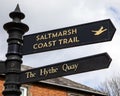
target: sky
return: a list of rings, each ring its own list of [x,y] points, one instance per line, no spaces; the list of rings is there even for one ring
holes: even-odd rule
[[[111,19],[111,20],[116,28],[116,31],[112,41],[108,42],[101,43],[75,47],[71,48],[63,49],[40,53],[29,55],[23,56],[23,64],[28,66],[35,67],[39,67],[47,65],[54,64],[59,62],[68,61],[74,59],[93,55],[101,53],[106,52],[109,54],[112,59],[112,61],[109,68],[101,70],[83,73],[74,75],[66,76],[64,77],[74,81],[94,88],[98,86],[103,82],[115,76],[119,75],[120,63],[120,58],[119,60],[120,55],[119,51],[120,47],[119,40],[120,42],[120,32],[119,34],[120,26],[119,28],[120,22],[120,1],[118,0],[0,0],[0,51],[1,55],[0,56],[0,60],[4,60],[6,59],[5,55],[7,51],[7,44],[6,39],[7,41],[8,36],[7,32],[3,29],[3,25],[11,20],[9,17],[9,13],[14,10],[17,4],[19,4],[21,10],[25,15],[26,16],[24,20],[21,21],[25,23],[30,27],[29,31],[24,35],[26,35],[34,33],[42,32],[55,29],[62,28],[75,25],[83,24],[91,22],[98,21],[106,19]]]

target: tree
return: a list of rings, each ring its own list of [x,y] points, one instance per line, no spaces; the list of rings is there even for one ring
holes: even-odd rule
[[[108,96],[120,96],[120,77],[114,77],[111,79],[106,81],[100,85],[97,89],[108,94]]]

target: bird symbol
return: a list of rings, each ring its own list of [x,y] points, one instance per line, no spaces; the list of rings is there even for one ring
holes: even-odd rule
[[[105,28],[105,30],[103,26],[101,26],[100,29],[95,31],[96,30],[93,30],[91,31],[96,33],[93,35],[99,35],[108,30]]]

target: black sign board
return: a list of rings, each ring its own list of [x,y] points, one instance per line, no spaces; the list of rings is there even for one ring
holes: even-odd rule
[[[21,72],[20,75],[20,82],[22,83],[26,83],[38,81],[48,79],[55,78],[63,76],[75,74],[85,72],[101,69],[108,68],[111,61],[111,59],[107,53],[103,53],[101,54],[95,55],[82,58],[73,60],[60,63],[54,64],[55,65],[50,65],[46,66],[33,69],[32,69],[25,71]]]
[[[0,61],[0,74],[5,74],[5,62],[4,61]]]
[[[74,26],[58,29],[44,32],[40,33],[33,34],[24,36],[24,42],[22,50],[23,55],[25,55],[35,53],[48,51],[53,50],[59,49],[72,47],[84,45],[95,43],[109,41],[111,40],[113,36],[116,29],[115,28],[112,23],[108,18],[107,20],[99,21],[85,24],[81,25]]]

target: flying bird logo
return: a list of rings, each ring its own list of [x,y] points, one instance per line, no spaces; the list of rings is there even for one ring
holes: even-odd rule
[[[103,26],[101,26],[99,30],[93,30],[91,31],[96,33],[93,35],[99,35],[107,31],[106,27],[105,30]]]

